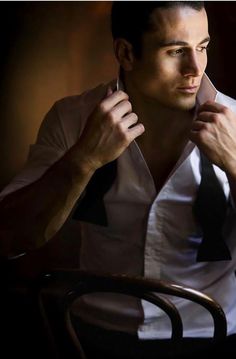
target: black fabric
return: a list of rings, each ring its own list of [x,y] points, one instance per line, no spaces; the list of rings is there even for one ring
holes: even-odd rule
[[[84,196],[78,203],[77,207],[74,212],[72,218],[78,220],[100,225],[107,226],[108,224],[107,220],[107,216],[104,203],[103,198],[106,193],[111,187],[116,178],[117,170],[117,161],[115,160],[105,165],[97,170],[92,177],[86,188],[86,192]]]
[[[228,202],[226,198],[223,190],[218,180],[212,165],[208,159],[201,152],[201,181],[193,208],[193,212],[196,218],[199,223],[203,233],[203,238],[198,250],[197,261],[211,261],[230,260],[231,256],[222,234],[223,227],[225,220],[228,206]]]

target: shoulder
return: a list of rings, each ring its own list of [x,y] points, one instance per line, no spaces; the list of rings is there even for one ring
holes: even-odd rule
[[[71,96],[69,96],[62,98],[57,101],[56,101],[54,105],[59,113],[72,113],[75,111],[86,112],[84,113],[90,112],[91,108],[93,108],[104,98],[106,94],[107,88],[110,84],[114,83],[114,79],[112,81],[106,84],[100,84],[97,86],[91,89],[85,91],[80,94]]]
[[[107,84],[101,84],[80,94],[66,97],[60,99],[55,102],[44,120],[41,129],[45,132],[49,132],[50,127],[52,133],[56,131],[62,135],[59,136],[63,137],[67,148],[71,147],[76,141],[82,132],[88,117],[94,109],[102,100],[105,96],[107,91],[108,86],[114,82],[113,80]]]

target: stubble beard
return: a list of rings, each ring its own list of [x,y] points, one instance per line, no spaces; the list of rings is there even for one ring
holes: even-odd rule
[[[168,105],[173,109],[181,111],[190,111],[194,109],[196,105],[197,95],[198,94],[194,94],[188,95],[188,94],[186,95],[176,96],[175,101],[171,104]]]

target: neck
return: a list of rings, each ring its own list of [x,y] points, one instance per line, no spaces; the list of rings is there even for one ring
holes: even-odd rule
[[[125,90],[128,94],[131,102],[133,111],[137,114],[140,122],[142,122],[145,127],[145,137],[149,138],[153,135],[157,140],[157,133],[160,140],[166,133],[170,139],[172,134],[176,137],[184,133],[188,135],[190,129],[194,114],[194,109],[190,111],[183,110],[171,108],[165,106],[159,103],[157,100],[148,98],[144,96],[133,87],[131,82],[125,80]]]

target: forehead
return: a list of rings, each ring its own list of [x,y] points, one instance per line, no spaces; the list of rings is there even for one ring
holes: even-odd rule
[[[187,42],[196,41],[200,41],[204,38],[208,36],[208,21],[206,12],[204,8],[199,11],[186,6],[187,7],[175,7],[162,9],[158,9],[154,10],[150,17],[151,25],[151,30],[146,34],[157,38],[161,41],[173,40],[174,39]]]

